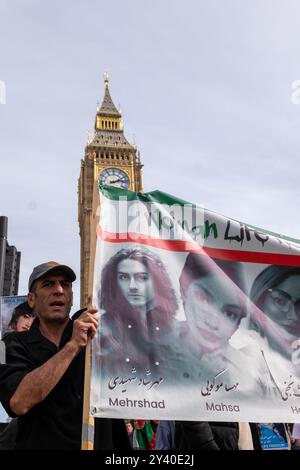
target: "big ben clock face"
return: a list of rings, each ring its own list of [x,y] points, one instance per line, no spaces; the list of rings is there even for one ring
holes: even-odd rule
[[[116,187],[118,187],[124,189],[128,189],[130,184],[130,181],[128,175],[123,171],[117,168],[107,168],[101,172],[99,177],[99,181],[101,185],[110,185]]]

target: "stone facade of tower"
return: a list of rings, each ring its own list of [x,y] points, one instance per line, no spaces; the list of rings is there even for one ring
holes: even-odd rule
[[[81,243],[81,271],[80,275],[81,289],[81,307],[91,305],[95,248],[96,250],[96,228],[99,221],[99,196],[98,191],[99,179],[102,184],[107,184],[142,193],[142,165],[136,147],[128,142],[123,133],[122,115],[115,106],[110,96],[108,75],[105,73],[104,84],[104,96],[102,105],[97,108],[94,133],[87,143],[84,157],[81,162],[81,168],[78,186],[78,215]]]

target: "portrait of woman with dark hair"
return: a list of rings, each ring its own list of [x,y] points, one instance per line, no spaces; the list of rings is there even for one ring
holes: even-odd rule
[[[182,298],[187,321],[187,330],[182,337],[190,353],[194,357],[192,374],[197,380],[219,375],[223,379],[234,382],[239,382],[239,388],[259,387],[261,393],[263,385],[259,383],[259,374],[254,364],[250,364],[246,355],[239,349],[233,347],[230,343],[230,339],[238,329],[241,321],[247,315],[247,297],[242,263],[210,258],[205,255],[194,253],[190,253],[187,258],[179,280]]]
[[[300,267],[271,265],[264,269],[256,278],[253,283],[250,294],[250,298],[252,302],[250,309],[251,313],[249,329],[257,331],[261,337],[266,339],[269,347],[275,352],[277,352],[288,360],[292,360],[292,356],[295,350],[295,341],[300,340]]]
[[[32,309],[28,304],[28,302],[24,302],[18,305],[13,311],[11,318],[8,324],[8,330],[5,332],[8,333],[14,331],[20,332],[29,330],[34,319],[35,315],[34,311]]]
[[[200,355],[211,353],[220,353],[228,348],[229,340],[239,326],[241,319],[246,316],[246,300],[244,282],[241,263],[212,259],[207,256],[191,253],[187,258],[179,280],[182,298],[190,332],[194,338]]]
[[[119,250],[107,263],[102,270],[101,279],[101,288],[99,294],[99,305],[105,312],[101,317],[101,352],[103,367],[112,373],[112,370],[128,372],[132,370],[144,373],[150,369],[153,373],[160,368],[165,360],[165,354],[168,349],[173,338],[176,312],[178,307],[177,299],[168,274],[163,263],[158,256],[146,248],[136,246]]]
[[[254,280],[250,293],[251,301],[249,307],[250,312],[249,335],[252,340],[256,347],[258,349],[266,370],[264,375],[268,388],[271,392],[270,397],[276,399],[280,398],[284,403],[289,397],[289,400],[297,400],[300,384],[300,267],[277,265],[270,265],[261,271]],[[250,343],[248,349],[250,350]]]

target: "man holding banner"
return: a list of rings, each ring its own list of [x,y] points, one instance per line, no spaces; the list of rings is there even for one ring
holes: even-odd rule
[[[137,371],[145,371],[152,367],[158,375],[163,366],[163,356],[162,349],[175,340],[174,331],[176,323],[174,320],[178,305],[175,293],[165,267],[159,258],[150,250],[136,246],[120,250],[110,259],[103,269],[99,303],[100,307],[104,312],[101,318],[101,335],[102,369],[109,374],[114,370],[118,373],[122,370],[125,374],[130,373],[133,368]]]
[[[6,364],[0,366],[0,399],[9,416],[18,417],[18,433],[16,441],[16,449],[81,449],[81,437],[85,348],[90,338],[94,338],[98,324],[96,309],[78,311],[70,320],[69,315],[72,304],[72,282],[77,278],[72,269],[65,265],[54,262],[47,262],[34,268],[29,280],[28,304],[36,313],[37,317],[33,323],[30,330],[19,333],[12,333],[4,338],[6,345]]]

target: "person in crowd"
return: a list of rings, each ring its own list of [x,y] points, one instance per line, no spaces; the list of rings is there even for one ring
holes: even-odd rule
[[[33,321],[35,316],[34,311],[28,304],[27,301],[20,304],[14,309],[10,320],[8,325],[8,329],[3,336],[4,336],[14,331],[18,332],[27,331],[29,330]],[[6,425],[0,434],[0,450],[10,450],[14,449],[16,441],[16,437],[18,432],[18,418],[12,418]]]
[[[6,346],[6,364],[0,364],[0,401],[9,415],[18,418],[18,427],[15,449],[81,449],[81,441],[85,349],[90,339],[94,337],[98,326],[97,309],[81,309],[70,320],[69,315],[73,300],[72,283],[76,278],[72,269],[65,265],[52,261],[35,266],[29,279],[28,305],[36,312],[36,317],[29,331],[11,333],[4,338]]]
[[[133,425],[133,423],[129,420],[125,420],[126,428],[126,429],[128,433],[128,434],[132,434],[134,430]]]
[[[154,420],[134,420],[135,433],[135,437],[138,443],[138,450],[154,450],[155,448],[156,436],[156,432],[158,421]]]
[[[251,423],[247,422],[239,422],[239,437],[238,446],[239,450],[254,450],[254,441],[251,428]]]
[[[209,380],[213,381],[219,376],[219,387],[224,386],[230,387],[234,384],[248,392],[256,386],[258,375],[255,370],[255,379],[249,381],[249,368],[245,377],[245,368],[248,361],[246,355],[230,345],[230,339],[238,329],[241,321],[247,314],[247,298],[245,294],[245,282],[241,263],[214,259],[202,254],[190,253],[186,260],[179,280],[182,298],[187,321],[181,336],[186,356],[184,374],[188,379],[192,378],[200,386]],[[239,450],[239,423],[229,422],[175,421],[175,448],[179,450]],[[236,393],[234,386],[231,393]]]
[[[155,450],[182,450],[186,449],[193,450],[253,450],[253,439],[249,423],[243,422],[236,423],[206,422],[162,421],[158,423],[156,434],[156,439]]]
[[[160,420],[157,427],[156,431],[156,435],[155,450],[175,450],[175,421],[165,420]]]
[[[179,451],[212,450],[212,451],[223,450],[239,450],[239,423],[235,422],[212,422],[186,421],[176,421],[175,428],[175,449]]]
[[[161,368],[165,359],[165,353],[172,341],[176,323],[174,319],[178,306],[176,297],[168,274],[162,261],[150,250],[134,246],[119,251],[107,262],[102,271],[99,305],[105,312],[101,317],[101,360],[105,375],[113,372],[120,373],[128,373],[133,370],[138,373],[153,372]]]
[[[291,450],[300,450],[300,423],[296,423],[290,426],[291,430]]]
[[[14,310],[8,325],[8,332],[13,331],[17,331],[19,332],[24,331],[28,331],[30,328],[35,316],[34,310],[30,307],[27,301],[18,305]]]
[[[135,431],[134,424],[133,420],[125,420],[126,428],[128,435],[129,440],[131,448],[135,450],[136,450],[139,448],[137,438],[136,440],[136,435]]]
[[[18,305],[13,311],[11,318],[9,322],[7,331],[2,335],[4,336],[14,331],[18,332],[27,331],[29,330],[33,321],[35,316],[34,311],[28,304],[27,301]],[[16,442],[16,438],[18,431],[18,418],[12,418],[6,425],[0,434],[0,450],[10,450],[14,449]]]

